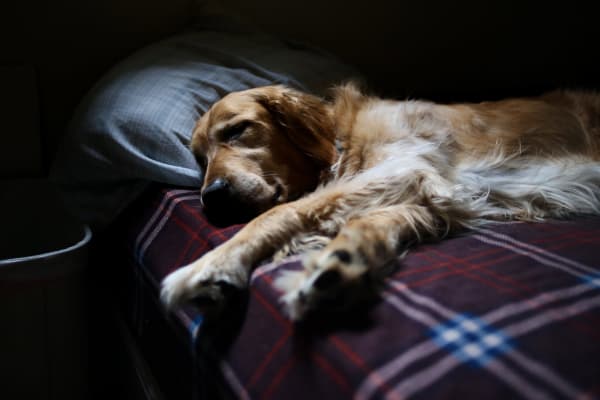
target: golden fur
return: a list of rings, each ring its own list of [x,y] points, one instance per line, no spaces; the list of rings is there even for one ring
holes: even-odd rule
[[[380,277],[387,263],[424,238],[440,238],[455,229],[475,226],[490,220],[537,220],[580,213],[600,213],[600,96],[593,93],[560,91],[533,98],[471,104],[444,105],[421,101],[395,101],[366,96],[351,84],[336,88],[331,102],[281,86],[264,87],[230,94],[217,103],[198,121],[190,147],[206,171],[202,194],[207,213],[227,213],[237,207],[248,211],[240,217],[256,217],[229,241],[167,277],[163,283],[162,298],[169,308],[200,295],[222,301],[222,283],[245,288],[252,266],[278,252],[286,253],[313,249],[305,258],[303,271],[282,274],[277,282],[288,316],[297,320],[330,296],[356,289],[370,277]]]

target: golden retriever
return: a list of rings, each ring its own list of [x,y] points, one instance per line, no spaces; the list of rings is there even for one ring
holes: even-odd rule
[[[251,270],[258,262],[279,252],[288,253],[312,248],[303,261],[303,270],[282,274],[275,283],[282,292],[282,303],[290,319],[299,320],[328,297],[350,290],[360,290],[361,282],[380,276],[386,265],[414,244],[426,238],[440,238],[454,230],[473,227],[491,220],[539,220],[581,213],[600,214],[600,95],[591,92],[557,91],[539,97],[472,104],[445,105],[422,101],[393,101],[365,95],[353,83],[336,88],[330,101],[282,86],[261,87],[227,95],[200,118],[192,137],[191,148],[206,173],[201,195],[207,214],[235,214],[236,218],[254,218],[230,240],[168,276],[162,284],[162,299],[169,308],[196,297],[208,297],[218,302],[223,300],[223,286],[246,287]]]

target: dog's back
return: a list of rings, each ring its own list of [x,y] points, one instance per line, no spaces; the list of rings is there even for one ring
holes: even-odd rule
[[[589,155],[600,161],[600,93],[589,91],[554,91],[544,95],[540,98],[547,102],[570,112],[577,117],[583,129],[589,135],[591,147],[589,149]]]
[[[370,147],[375,143],[388,142],[395,137],[418,136],[425,139],[443,142],[450,146],[454,157],[461,159],[501,153],[507,156],[555,156],[579,154],[596,160],[600,160],[600,95],[594,92],[574,91],[555,91],[536,98],[513,99],[480,103],[443,105],[421,101],[392,101],[364,96],[351,84],[338,89],[336,95],[335,118],[338,122],[339,137],[345,143],[344,147],[352,152]]]
[[[513,99],[484,103],[444,105],[421,101],[393,101],[364,96],[352,86],[344,86],[337,91],[336,119],[341,122],[340,136],[344,150],[337,171],[337,178],[367,174],[370,180],[393,181],[397,177],[407,183],[407,170],[423,177],[424,187],[430,181],[429,196],[448,197],[474,211],[475,219],[498,219],[515,218],[528,220],[574,213],[598,212],[600,197],[600,95],[590,92],[556,91],[537,98]]]

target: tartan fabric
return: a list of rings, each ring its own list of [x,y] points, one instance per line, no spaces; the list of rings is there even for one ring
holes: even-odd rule
[[[398,263],[398,269],[387,281],[379,302],[367,311],[357,311],[350,320],[317,319],[295,326],[282,315],[273,281],[283,270],[300,268],[299,257],[291,258],[279,264],[262,264],[252,275],[248,306],[239,332],[220,363],[219,368],[231,391],[241,399],[354,398],[358,399],[445,398],[528,399],[565,398],[592,399],[600,396],[600,217],[590,216],[568,221],[554,221],[536,224],[512,223],[493,225],[444,241],[419,246]],[[157,297],[160,279],[179,266],[190,262],[235,234],[240,226],[218,229],[209,225],[203,217],[197,191],[161,187],[146,194],[128,214],[126,235],[129,251],[136,262],[135,267]],[[193,350],[204,320],[200,312],[191,308],[182,308],[172,319],[181,335],[170,340],[182,340]]]

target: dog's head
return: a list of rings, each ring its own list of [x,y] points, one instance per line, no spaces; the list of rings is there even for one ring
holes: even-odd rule
[[[274,206],[294,199],[315,188],[323,171],[330,167],[336,156],[334,127],[332,121],[330,108],[322,99],[281,86],[268,86],[229,94],[215,104],[198,121],[192,137],[191,148],[198,162],[205,172],[201,195],[206,213],[221,224],[246,221]]]

